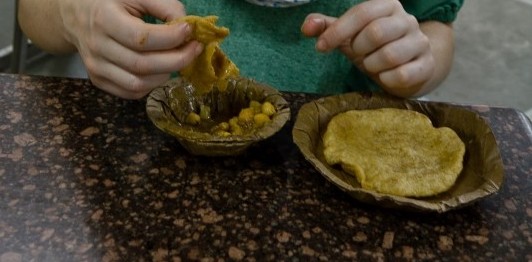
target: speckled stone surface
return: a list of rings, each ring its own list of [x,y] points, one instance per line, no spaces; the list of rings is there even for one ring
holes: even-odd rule
[[[0,74],[0,228],[0,261],[322,261],[385,261],[408,260],[471,261],[532,261],[532,206],[532,134],[530,122],[522,113],[508,108],[474,107],[490,124],[499,144],[505,167],[505,183],[497,194],[464,208],[441,214],[420,214],[382,208],[359,203],[329,183],[306,162],[291,139],[292,121],[279,133],[237,157],[212,158],[191,156],[173,138],[158,130],[148,119],[145,112],[145,101],[127,101],[112,97],[94,88],[87,80],[35,77]],[[301,104],[313,98],[302,94],[286,94],[295,115]]]

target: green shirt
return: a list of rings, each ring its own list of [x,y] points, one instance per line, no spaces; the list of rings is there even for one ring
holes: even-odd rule
[[[360,0],[319,0],[300,6],[285,8],[274,8],[258,6],[242,0],[218,0],[214,1],[180,0],[185,6],[188,15],[197,15],[201,16],[214,15],[219,16],[218,25],[224,26],[230,29],[230,34],[222,43],[221,48],[239,68],[242,75],[270,85],[280,90],[313,93],[331,94],[352,91],[362,91],[379,89],[375,83],[355,68],[340,52],[320,53],[315,51],[315,39],[303,36],[300,29],[305,17],[310,13],[316,12],[337,17],[341,15]],[[445,22],[451,22],[455,20],[457,12],[463,4],[463,0],[406,0],[401,2],[407,11],[417,17],[419,21],[434,20]]]

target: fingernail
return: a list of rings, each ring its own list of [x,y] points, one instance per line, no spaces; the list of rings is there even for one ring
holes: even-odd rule
[[[312,21],[317,24],[322,25],[323,21],[323,19],[317,18],[313,18]]]
[[[306,19],[303,23],[301,27],[301,31],[303,31],[303,29],[306,25],[307,24],[310,22],[312,22],[316,24],[321,26],[323,23],[323,19],[317,18],[314,18],[310,19]]]
[[[319,38],[316,44],[316,49],[319,51],[325,51],[327,49],[327,45],[325,41],[326,40],[320,39]]]
[[[201,54],[201,53],[203,50],[203,46],[202,44],[198,42],[194,51],[195,51],[195,55],[197,55]]]
[[[179,27],[181,27],[181,31],[182,29],[187,35],[191,33],[191,28],[189,24],[188,23],[184,23]]]
[[[192,40],[193,38],[192,29],[191,25],[187,24],[189,23],[184,23],[183,27],[185,28],[183,29],[185,33],[185,41],[188,42]]]
[[[300,30],[302,33],[305,26],[308,22],[308,20],[305,20],[302,24],[300,28]]]

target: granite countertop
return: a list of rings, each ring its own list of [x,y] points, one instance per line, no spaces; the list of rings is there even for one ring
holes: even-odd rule
[[[353,261],[437,260],[444,261],[532,261],[531,219],[532,215],[532,130],[530,122],[522,113],[510,108],[479,106],[469,106],[488,121],[497,139],[505,168],[505,182],[498,193],[464,208],[443,213],[417,213],[383,208],[358,202],[326,180],[303,157],[291,139],[292,121],[273,137],[252,147],[242,156],[212,158],[191,156],[171,137],[157,129],[146,116],[144,100],[131,101],[115,98],[93,87],[88,80],[0,74],[0,256],[0,261],[267,261]],[[285,94],[294,115],[302,104],[316,98],[303,94]]]

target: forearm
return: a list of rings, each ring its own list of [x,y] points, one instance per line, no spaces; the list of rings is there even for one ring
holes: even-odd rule
[[[66,33],[66,29],[62,19],[60,6],[59,4],[60,0],[19,0],[18,15],[18,20],[22,30],[32,42],[44,50],[48,52],[56,54],[67,53],[76,51],[75,46],[67,40]]]
[[[432,76],[421,88],[416,94],[416,96],[421,96],[428,93],[438,87],[443,82],[450,72],[452,66],[454,53],[454,35],[452,25],[434,21],[428,21],[420,24],[420,29],[429,39],[431,50],[435,63],[435,67]]]

